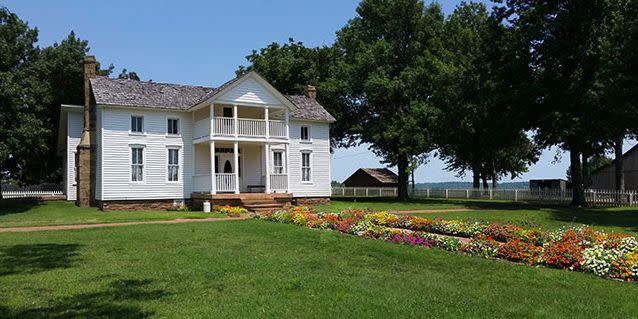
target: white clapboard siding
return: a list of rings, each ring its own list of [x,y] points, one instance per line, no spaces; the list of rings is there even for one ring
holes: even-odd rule
[[[329,123],[309,122],[304,122],[291,120],[289,129],[290,139],[290,152],[289,156],[290,162],[289,170],[290,178],[290,189],[295,197],[327,197],[331,195],[331,179],[329,129]],[[301,181],[301,150],[307,151],[311,151],[311,183]],[[304,142],[300,141],[300,134],[301,126],[306,126],[310,127],[310,142]]]
[[[65,162],[65,192],[67,196],[67,200],[76,200],[77,196],[75,177],[75,162],[76,160],[75,155],[77,151],[77,147],[80,141],[83,128],[83,114],[81,109],[77,110],[71,110],[67,112],[67,121],[66,125],[67,133],[66,145]]]
[[[154,199],[177,199],[190,198],[192,189],[193,163],[192,126],[192,118],[191,113],[161,110],[149,110],[109,107],[104,107],[102,114],[102,159],[103,171],[101,200]],[[130,177],[131,145],[144,145],[144,182],[132,182]],[[179,147],[180,172],[178,182],[168,182],[167,175],[167,147]],[[143,116],[144,135],[129,134],[131,115]],[[168,117],[180,119],[179,129],[180,135],[176,137],[166,135]]]
[[[95,198],[99,199],[102,198],[102,176],[103,172],[102,167],[102,151],[101,147],[102,143],[102,112],[103,108],[100,106],[95,106],[96,114],[96,120],[95,137],[92,143],[96,145],[95,149],[96,153],[95,173],[96,177],[95,192]]]
[[[281,105],[282,103],[271,93],[254,79],[249,77],[219,97],[217,100],[221,102],[236,103],[245,103],[261,105]]]

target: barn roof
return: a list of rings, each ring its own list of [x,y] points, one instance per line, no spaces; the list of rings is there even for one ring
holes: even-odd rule
[[[361,168],[359,169],[382,183],[398,183],[398,177],[395,173],[390,170],[386,168]]]

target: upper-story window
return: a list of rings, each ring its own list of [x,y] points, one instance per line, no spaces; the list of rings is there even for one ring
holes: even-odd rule
[[[167,133],[171,135],[178,135],[179,133],[179,119],[173,119],[169,118],[167,122]]]
[[[301,126],[300,137],[301,140],[305,141],[309,141],[310,139],[310,128],[307,126]]]
[[[131,116],[131,127],[130,131],[136,133],[143,133],[143,117],[141,116]]]

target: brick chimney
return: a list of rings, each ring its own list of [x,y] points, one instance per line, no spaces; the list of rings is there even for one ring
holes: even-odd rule
[[[94,192],[92,185],[93,184],[94,170],[93,152],[91,142],[94,129],[91,124],[92,123],[91,116],[93,106],[91,97],[90,80],[96,77],[96,60],[94,56],[85,56],[84,61],[84,98],[83,121],[83,129],[79,145],[77,147],[76,163],[77,167],[77,183],[76,188],[77,194],[76,205],[80,207],[87,207],[91,205]]]
[[[306,93],[307,97],[311,98],[312,99],[316,99],[316,96],[317,94],[315,86],[308,85],[306,88]]]

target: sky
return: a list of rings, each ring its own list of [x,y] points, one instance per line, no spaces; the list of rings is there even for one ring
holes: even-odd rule
[[[117,74],[123,68],[134,71],[144,80],[191,85],[217,86],[234,77],[238,66],[247,64],[245,57],[255,50],[274,42],[285,42],[291,37],[309,46],[331,45],[335,38],[335,32],[356,15],[357,0],[324,0],[318,1],[280,0],[188,1],[127,0],[105,1],[68,0],[60,1],[0,0],[0,6],[6,7],[39,31],[39,46],[44,47],[62,40],[73,30],[79,38],[89,41],[90,51],[105,66],[115,64]],[[359,167],[380,167],[384,166],[365,144],[358,147],[334,150],[332,157],[332,180],[342,181]],[[569,155],[560,153],[554,148],[544,151],[538,163],[529,167],[529,172],[514,181],[524,181],[536,178],[565,178]],[[445,171],[445,164],[432,156],[430,162],[415,171],[415,182],[470,181],[472,176],[458,177],[456,173]],[[440,0],[440,4],[447,15],[460,1]],[[632,147],[636,142],[628,140],[624,149]],[[555,162],[556,154],[560,160]]]

